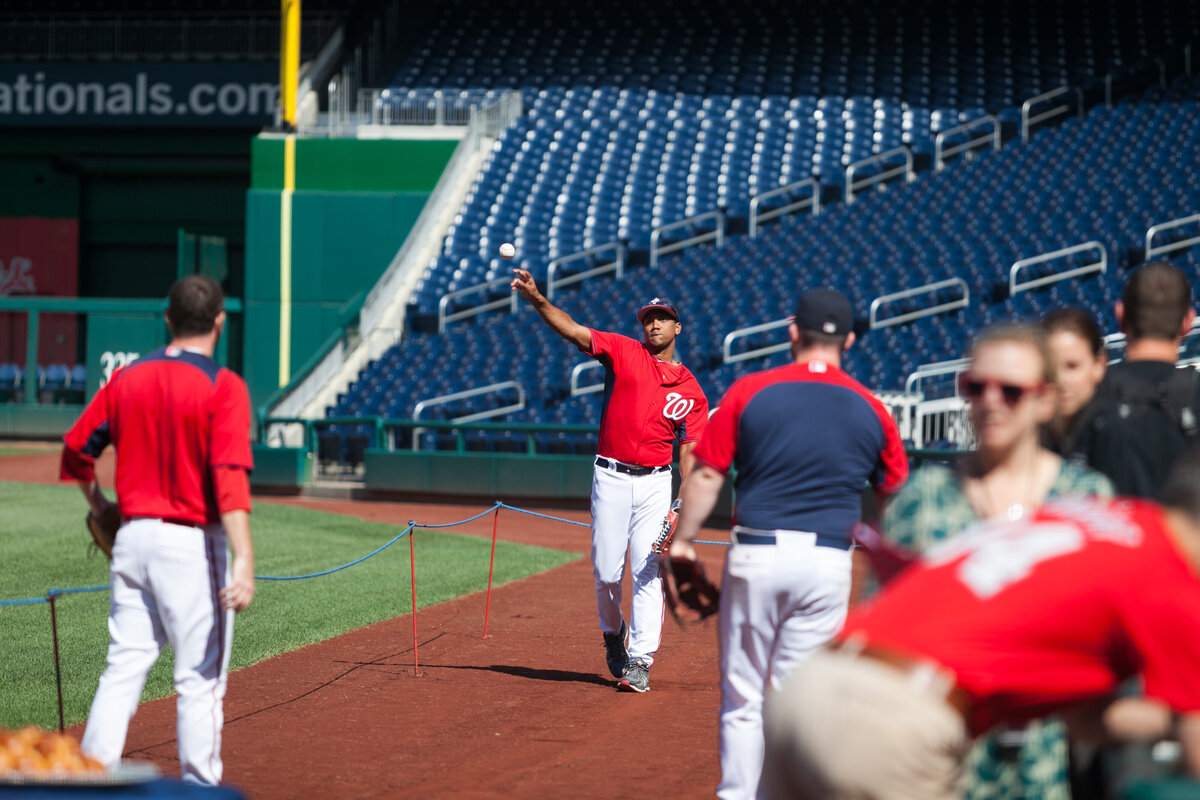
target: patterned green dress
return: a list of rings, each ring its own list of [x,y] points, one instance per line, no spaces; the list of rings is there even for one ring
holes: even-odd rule
[[[1067,736],[1063,724],[1052,718],[1032,722],[1023,728],[1023,742],[1016,744],[1010,731],[995,731],[979,739],[971,751],[967,764],[966,800],[1067,800],[1070,796]],[[976,513],[960,487],[956,474],[950,467],[927,463],[912,473],[908,482],[886,509],[884,517],[885,534],[888,539],[916,551],[922,551],[977,521]],[[1050,490],[1049,495],[1077,494],[1112,497],[1113,491],[1110,481],[1098,471],[1064,462]]]

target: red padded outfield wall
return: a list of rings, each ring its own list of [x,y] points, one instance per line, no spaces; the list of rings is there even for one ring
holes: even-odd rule
[[[0,217],[0,296],[78,297],[78,274],[79,226],[77,218]],[[72,314],[41,314],[39,321],[38,363],[44,365],[58,362],[73,366],[77,361],[77,317]],[[26,358],[26,336],[27,314],[0,311],[0,362],[13,362],[23,366]]]

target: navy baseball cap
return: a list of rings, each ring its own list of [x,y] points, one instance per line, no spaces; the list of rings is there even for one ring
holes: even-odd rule
[[[680,317],[673,304],[669,299],[661,297],[654,297],[639,309],[637,313],[637,318],[639,322],[644,324],[644,318],[647,313],[654,309],[661,309],[667,312],[678,322]]]
[[[802,294],[797,303],[794,320],[798,328],[834,335],[842,335],[850,333],[854,326],[853,312],[849,300],[841,293],[833,289],[819,288],[809,290]]]

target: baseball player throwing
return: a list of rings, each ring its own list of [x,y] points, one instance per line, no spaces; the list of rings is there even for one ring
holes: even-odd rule
[[[112,553],[108,656],[80,746],[107,767],[118,762],[149,670],[166,642],[174,648],[178,749],[184,781],[216,785],[222,777],[220,746],[233,614],[249,606],[255,593],[248,471],[252,468],[249,395],[241,378],[211,360],[226,319],[220,287],[209,277],[191,274],[171,287],[166,318],[172,342],[112,374],[64,437],[61,477],[79,482],[93,514],[100,517],[110,505],[94,476],[94,461],[110,442],[117,450],[115,485],[122,522]],[[228,562],[227,539],[235,554],[231,570]]]
[[[758,796],[764,744],[761,709],[769,685],[774,688],[806,658],[838,632],[846,616],[851,585],[851,535],[861,515],[861,489],[869,480],[884,497],[899,489],[908,476],[907,460],[895,422],[880,401],[840,369],[841,353],[854,342],[852,309],[846,297],[832,290],[816,289],[801,295],[790,331],[794,364],[749,375],[731,385],[694,453],[699,465],[681,492],[682,504],[676,537],[669,550],[671,557],[696,558],[690,543],[711,511],[731,464],[737,469],[735,521],[721,585],[719,625],[722,695],[720,722],[721,798],[745,800]]]
[[[530,303],[550,329],[606,366],[605,402],[601,419],[591,498],[592,526],[592,559],[600,626],[603,633],[607,663],[621,690],[643,692],[650,690],[648,674],[661,639],[664,604],[658,554],[651,549],[671,505],[672,441],[679,440],[681,478],[686,483],[693,463],[692,449],[707,423],[707,399],[691,372],[674,359],[676,337],[682,330],[676,310],[669,300],[656,297],[643,305],[636,315],[643,328],[644,342],[583,327],[541,295],[530,272],[516,268],[512,287]],[[622,616],[622,589],[627,551],[633,576],[633,595],[628,626]]]

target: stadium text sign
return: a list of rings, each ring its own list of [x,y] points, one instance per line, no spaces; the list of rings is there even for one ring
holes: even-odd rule
[[[0,125],[52,126],[236,126],[259,127],[273,122],[278,96],[278,67],[269,63],[64,63],[0,62]]]

